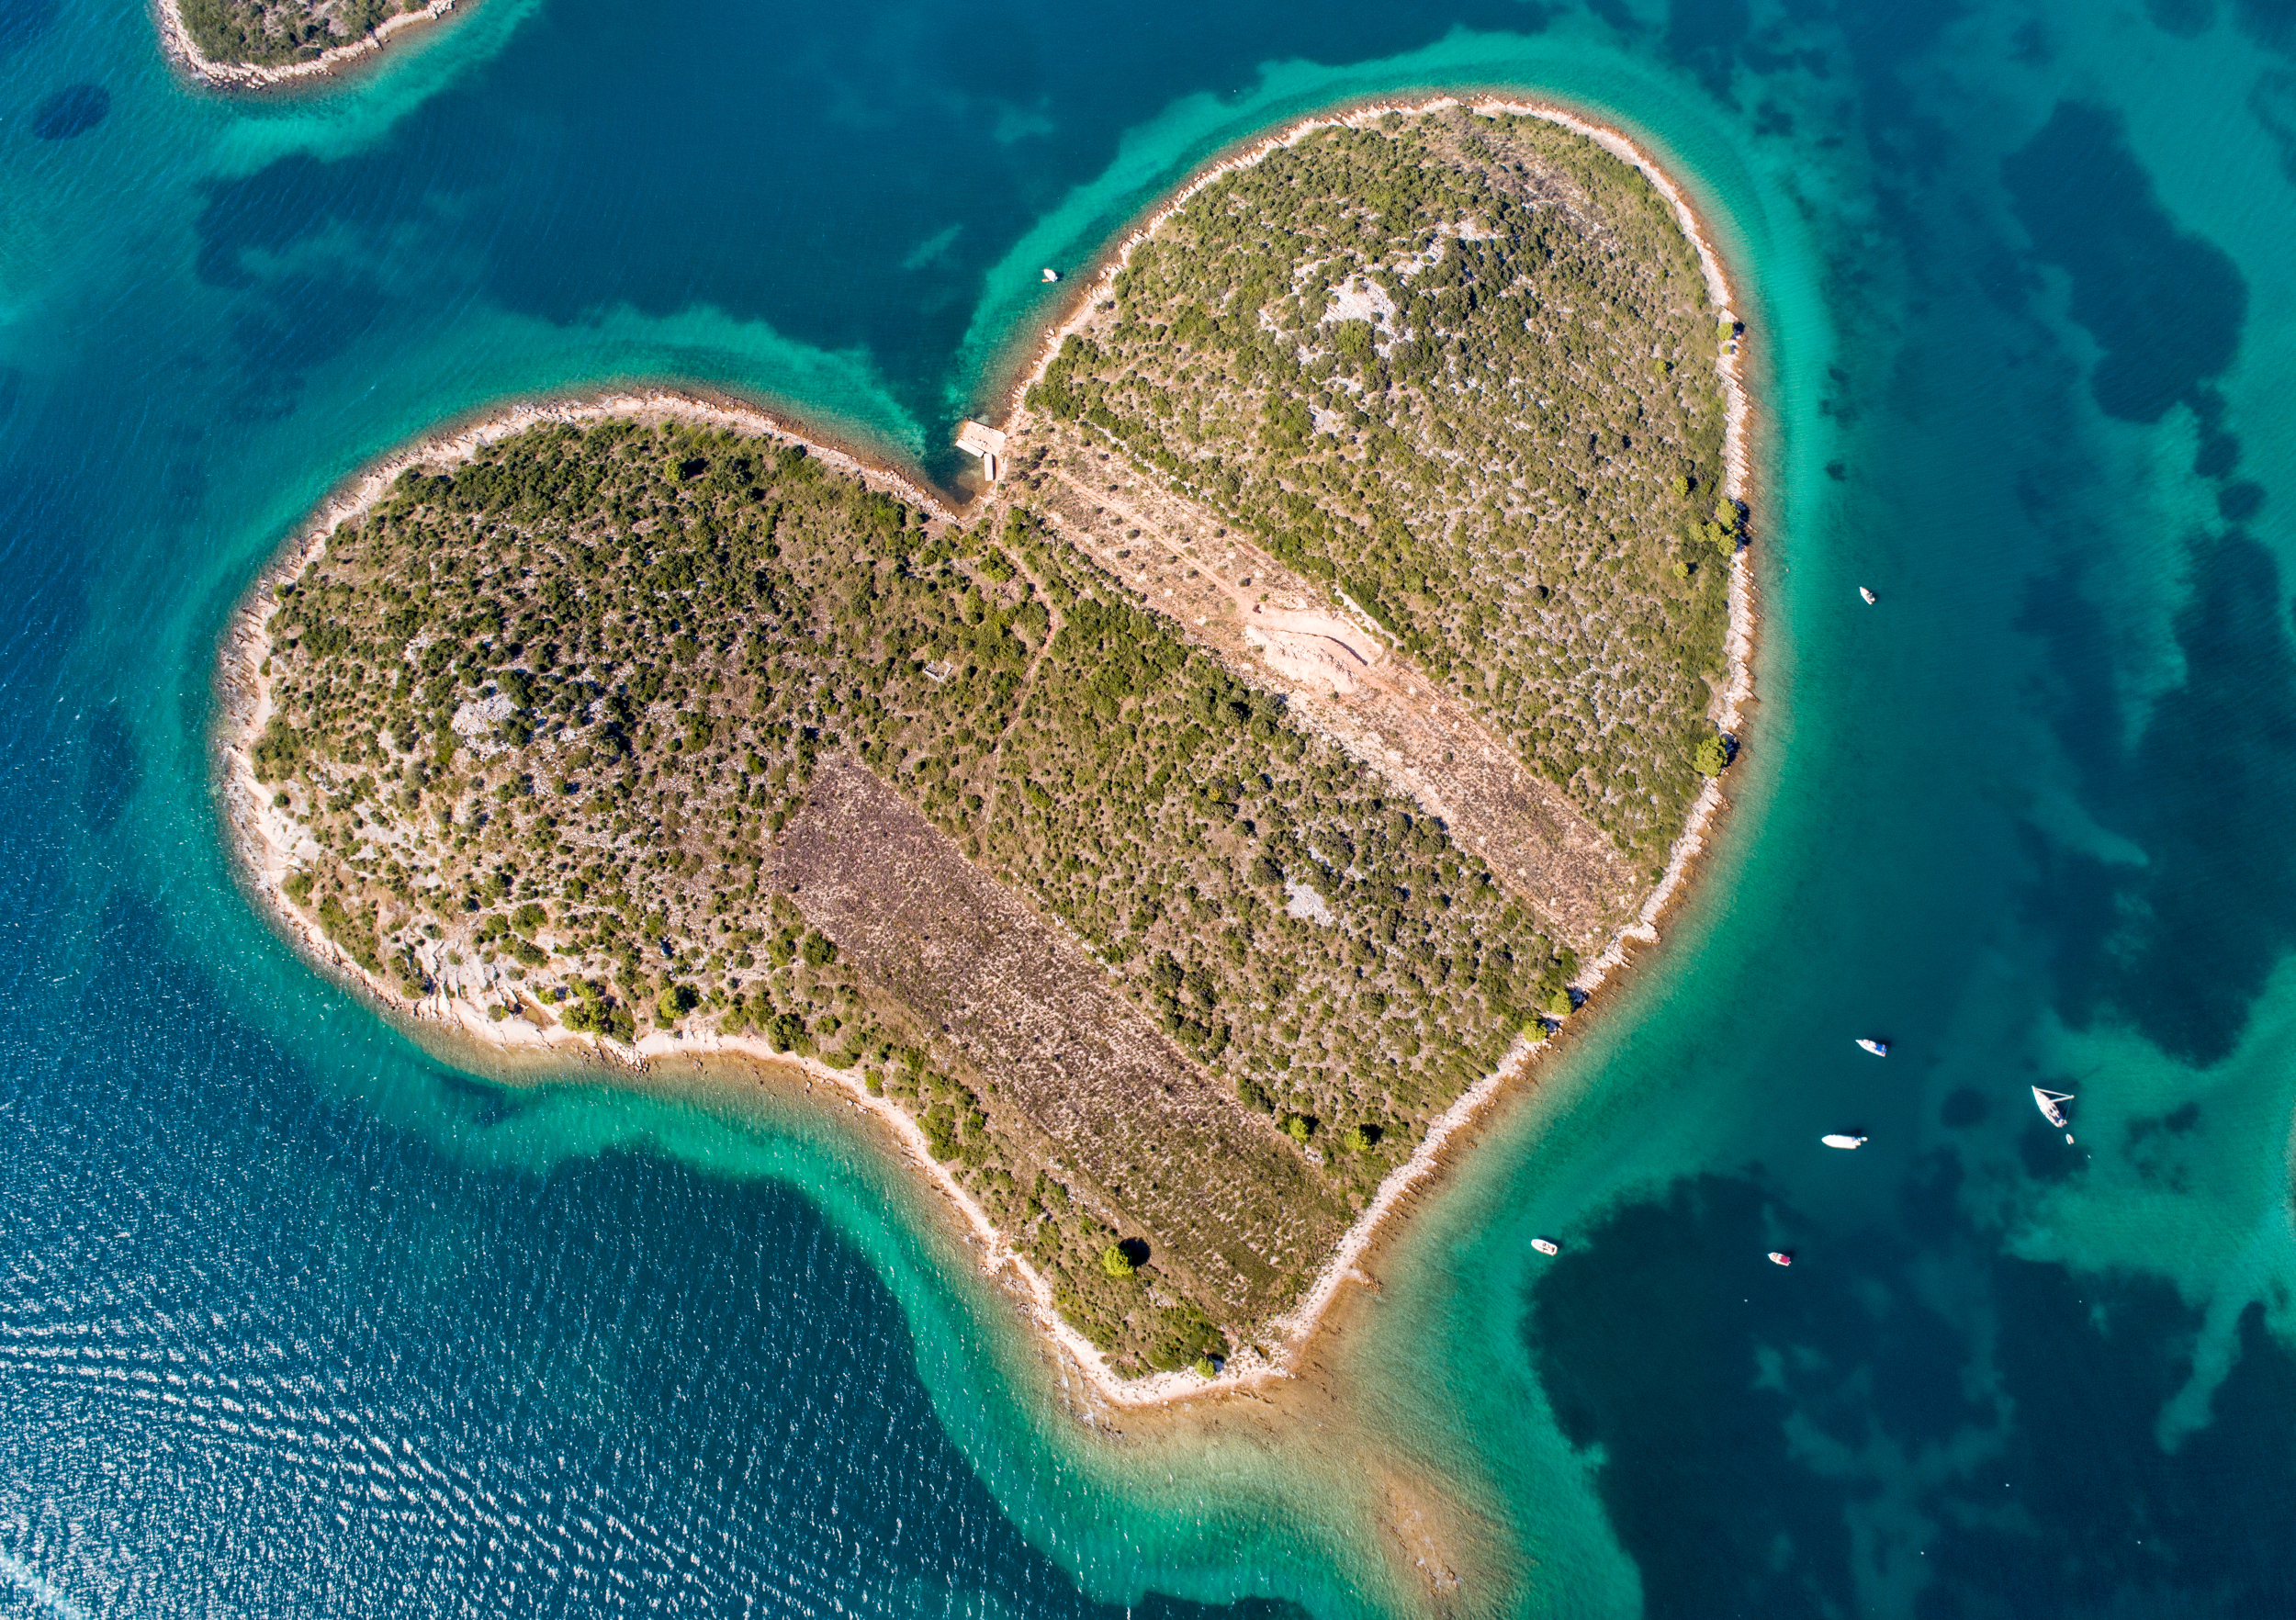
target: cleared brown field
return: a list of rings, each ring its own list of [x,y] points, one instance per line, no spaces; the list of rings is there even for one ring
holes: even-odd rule
[[[902,1004],[956,1047],[982,1074],[990,1131],[1028,1153],[1115,1230],[1149,1244],[1149,1263],[1197,1297],[1248,1321],[1277,1311],[1346,1226],[1347,1212],[1322,1188],[1298,1150],[1232,1097],[1109,985],[1107,973],[1077,944],[966,861],[956,846],[865,768],[849,759],[824,761],[776,853],[774,877],[862,983]]]

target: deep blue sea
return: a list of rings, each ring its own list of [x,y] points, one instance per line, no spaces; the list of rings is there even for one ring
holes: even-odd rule
[[[321,94],[264,101],[192,92],[170,77],[141,0],[0,0],[0,1615],[744,1614],[1322,1620],[1394,1607],[1354,1461],[1441,1477],[1484,1525],[1459,1614],[2044,1617],[2296,1615],[2296,5],[2290,0],[1585,0],[761,5],[756,0],[479,0],[369,74]],[[1379,1265],[1384,1295],[1328,1354],[1353,1402],[1348,1449],[1094,1435],[895,1170],[803,1108],[459,1074],[315,978],[258,923],[231,882],[206,779],[210,666],[232,602],[331,484],[435,421],[517,393],[677,377],[755,394],[927,470],[1047,309],[1039,264],[1081,265],[1147,202],[1227,144],[1335,100],[1426,88],[1518,88],[1630,127],[1694,192],[1740,282],[1767,422],[1760,448],[1761,703],[1697,899]],[[2032,1107],[2032,1084],[2075,1094],[2072,1145]]]

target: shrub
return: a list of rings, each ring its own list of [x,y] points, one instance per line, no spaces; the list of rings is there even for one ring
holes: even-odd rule
[[[1185,1299],[1157,1311],[1144,1357],[1150,1367],[1167,1371],[1192,1366],[1199,1371],[1213,1365],[1213,1356],[1224,1357],[1230,1348],[1226,1336],[1202,1309]]]
[[[1121,1327],[1093,1309],[1081,1294],[1072,1288],[1062,1288],[1055,1291],[1055,1305],[1059,1314],[1103,1353],[1113,1351],[1120,1342]]]

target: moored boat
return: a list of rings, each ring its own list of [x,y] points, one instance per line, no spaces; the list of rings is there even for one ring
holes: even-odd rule
[[[1047,284],[1055,283],[1061,280],[1061,275],[1059,271],[1051,267],[1044,267],[1041,273],[1042,281]]]
[[[1885,1057],[1889,1051],[1889,1043],[1883,1040],[1868,1038],[1858,1038],[1855,1043],[1861,1049],[1878,1057]]]
[[[1780,1266],[1790,1266],[1793,1263],[1793,1255],[1791,1251],[1773,1250],[1768,1252],[1766,1257],[1773,1263]]]
[[[1877,601],[1875,594],[1869,589],[1861,585],[1858,589],[1859,593],[1865,603],[1873,606]]]
[[[1821,1137],[1822,1143],[1830,1148],[1844,1150],[1855,1150],[1864,1145],[1868,1139],[1864,1134],[1829,1133]]]
[[[1559,1254],[1559,1244],[1553,1240],[1544,1237],[1536,1237],[1531,1240],[1531,1246],[1540,1254],[1548,1255],[1554,1255]]]
[[[2052,1125],[2065,1132],[2065,1141],[2069,1145],[2075,1141],[2062,1106],[2075,1099],[2073,1095],[2047,1090],[2035,1085],[2031,1089],[2037,1108]]]

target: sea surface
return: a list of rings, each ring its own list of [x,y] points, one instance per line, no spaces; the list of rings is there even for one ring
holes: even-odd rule
[[[292,100],[219,97],[170,77],[141,0],[0,0],[0,1615],[557,1614],[1336,1617],[1395,1610],[1386,1542],[1360,1517],[1359,1463],[1440,1477],[1482,1527],[1460,1614],[2257,1617],[2296,1614],[2296,1269],[2289,1165],[2296,1065],[2296,15],[2289,0],[1569,0],[761,5],[753,0],[480,0],[360,79]],[[307,970],[250,913],[221,852],[205,754],[214,651],[233,601],[302,513],[361,463],[443,418],[518,393],[680,377],[758,396],[929,473],[1052,306],[1038,266],[1082,267],[1147,202],[1225,146],[1331,102],[1442,87],[1544,95],[1632,129],[1696,197],[1740,285],[1765,416],[1757,500],[1761,696],[1694,902],[1378,1265],[1383,1294],[1326,1356],[1354,1405],[1355,1453],[1096,1435],[894,1168],[800,1099],[492,1083],[432,1057]],[[2070,1144],[2030,1102],[2035,1083],[2076,1095]]]

